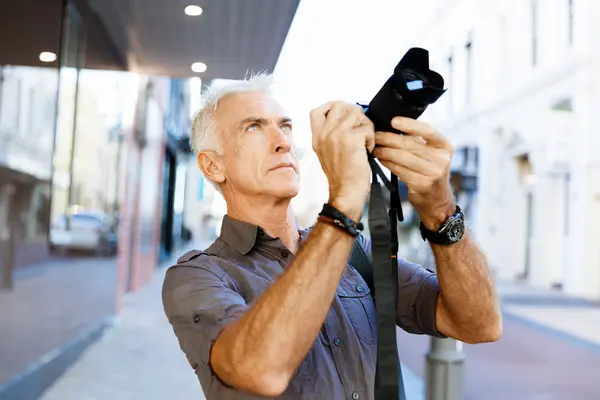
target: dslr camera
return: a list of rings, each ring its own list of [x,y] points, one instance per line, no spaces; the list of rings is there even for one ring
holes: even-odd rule
[[[429,54],[427,50],[415,47],[408,50],[395,68],[393,74],[385,83],[368,105],[358,104],[363,107],[365,114],[373,123],[376,131],[402,133],[391,126],[392,117],[401,116],[416,119],[426,110],[429,105],[437,101],[445,91],[444,87],[444,80],[440,74],[430,69],[429,64]]]

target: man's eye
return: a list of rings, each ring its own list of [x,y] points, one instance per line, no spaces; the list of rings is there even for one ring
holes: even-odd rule
[[[282,130],[292,130],[292,125],[288,123],[284,124],[281,127]]]
[[[254,124],[250,124],[246,129],[246,130],[251,131],[256,130],[260,130],[260,125],[257,123],[252,123]]]

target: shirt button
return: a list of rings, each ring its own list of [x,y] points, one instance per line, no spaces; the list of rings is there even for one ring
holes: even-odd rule
[[[195,315],[194,315],[193,319],[194,323],[198,323],[200,320],[199,316],[197,314]]]
[[[287,251],[283,251],[282,250],[281,255],[284,259],[288,257],[289,253]]]
[[[334,341],[335,346],[340,346],[341,344],[341,340],[338,338],[337,337]]]
[[[353,392],[352,395],[353,400],[357,400],[361,398],[360,397],[359,393],[355,392]]]
[[[361,285],[357,285],[356,287],[356,291],[359,292],[359,293],[364,291],[364,287]]]

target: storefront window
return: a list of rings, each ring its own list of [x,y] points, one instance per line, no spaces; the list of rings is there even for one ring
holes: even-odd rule
[[[51,218],[54,220],[65,214],[74,203],[75,193],[75,187],[72,181],[74,163],[73,162],[78,119],[77,114],[78,107],[80,71],[83,66],[85,54],[85,31],[78,12],[72,5],[68,5],[65,14],[65,21],[63,25],[63,35],[62,56],[60,72],[60,85],[58,105],[58,112],[56,122],[56,136],[54,160],[53,196]]]

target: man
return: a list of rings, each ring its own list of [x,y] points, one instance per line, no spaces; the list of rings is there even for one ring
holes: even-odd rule
[[[195,116],[192,139],[199,167],[209,181],[217,185],[228,205],[219,239],[205,251],[189,251],[167,272],[163,288],[164,309],[177,337],[209,400],[242,400],[275,397],[283,399],[373,399],[376,358],[375,308],[369,290],[361,276],[346,263],[356,237],[327,219],[319,220],[309,232],[298,228],[290,203],[299,191],[298,160],[293,146],[291,121],[270,94],[270,77],[263,74],[220,90],[208,91],[203,109]],[[341,102],[329,102],[310,112],[313,146],[329,182],[329,205],[356,223],[360,218],[370,187],[370,170],[365,148],[408,185],[410,201],[427,229],[435,232],[457,211],[449,184],[449,167],[453,148],[446,139],[425,123],[403,118],[394,119],[393,126],[407,133],[403,135],[373,131],[373,125],[357,106]],[[409,332],[443,337],[448,336],[471,344],[498,340],[501,333],[501,315],[487,261],[468,232],[452,245],[432,245],[439,276],[405,260],[399,262],[398,326]],[[360,242],[369,255],[370,241],[359,235]]]

